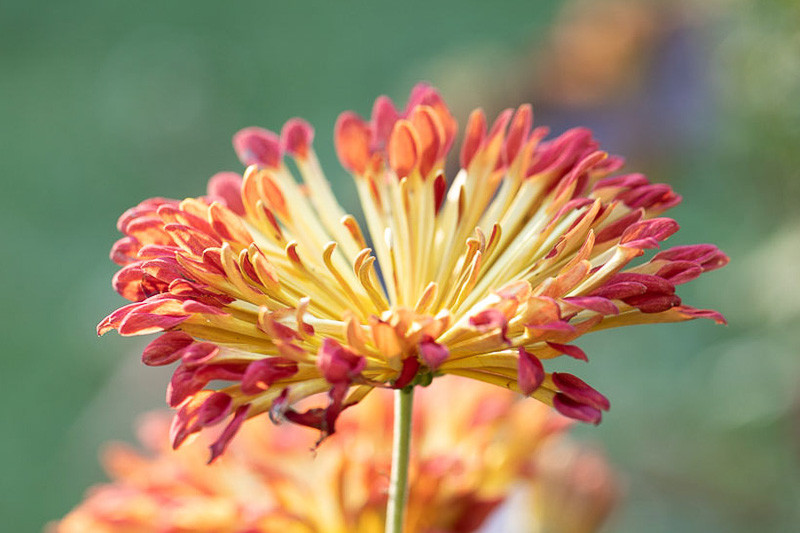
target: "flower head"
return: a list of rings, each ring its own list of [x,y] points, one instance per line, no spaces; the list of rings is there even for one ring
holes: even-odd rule
[[[400,388],[430,381],[435,376],[452,373],[505,387],[540,400],[573,419],[597,423],[610,404],[604,396],[573,375],[552,370],[547,360],[564,355],[586,361],[587,355],[571,342],[587,332],[631,324],[680,321],[701,317],[724,321],[718,313],[682,305],[674,287],[727,263],[727,257],[713,245],[680,246],[660,252],[633,267],[630,262],[678,231],[676,221],[659,216],[681,200],[667,185],[650,183],[642,174],[615,175],[623,160],[600,151],[590,132],[579,127],[547,141],[547,128],[532,128],[531,106],[504,111],[489,128],[482,110],[471,113],[460,145],[460,171],[448,181],[443,171],[456,135],[456,123],[438,92],[424,84],[416,86],[402,112],[386,97],[377,98],[369,122],[349,111],[340,115],[335,128],[336,149],[343,166],[353,174],[368,232],[336,202],[312,147],[313,129],[299,118],[288,121],[279,135],[256,127],[237,132],[233,144],[246,169],[243,179],[233,172],[213,176],[206,196],[179,201],[156,198],[142,202],[122,215],[117,226],[126,236],[115,244],[110,256],[123,267],[113,279],[116,290],[134,303],[115,311],[97,326],[100,334],[115,328],[121,335],[162,334],[144,350],[143,361],[153,366],[178,362],[166,397],[177,412],[171,436],[175,447],[198,430],[227,420],[227,426],[211,450],[216,458],[244,420],[260,413],[333,433],[337,416],[376,387]],[[302,399],[327,395],[321,404],[299,408]],[[303,183],[297,183],[285,159],[293,159]]]
[[[343,414],[336,434],[314,454],[309,452],[315,436],[297,427],[280,428],[256,421],[247,422],[227,453],[213,465],[205,465],[205,445],[213,440],[209,432],[175,452],[165,446],[168,423],[163,416],[152,415],[140,426],[140,438],[148,450],[144,453],[119,443],[105,453],[105,466],[113,482],[91,489],[85,501],[52,528],[54,533],[93,532],[147,533],[154,531],[194,532],[305,533],[383,532],[390,464],[392,395],[382,391],[367,398],[360,408]],[[411,458],[411,486],[407,530],[422,533],[466,533],[476,530],[519,481],[536,479],[534,464],[541,445],[557,439],[566,423],[539,403],[517,401],[512,393],[490,386],[451,378],[421,392],[414,412],[414,452]],[[443,402],[452,406],[446,420],[439,415]]]

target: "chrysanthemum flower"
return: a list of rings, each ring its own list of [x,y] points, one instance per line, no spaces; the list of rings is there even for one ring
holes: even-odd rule
[[[163,416],[152,415],[140,426],[140,438],[148,450],[144,453],[119,443],[105,453],[105,466],[113,482],[91,489],[85,501],[52,528],[53,533],[91,532],[140,533],[157,531],[235,533],[378,533],[383,531],[392,439],[391,414],[392,396],[384,391],[368,397],[360,407],[343,414],[336,434],[314,454],[309,452],[316,435],[299,428],[280,428],[256,421],[246,423],[226,454],[211,466],[205,465],[206,446],[212,439],[209,432],[173,453],[167,444],[168,423]],[[411,491],[406,532],[466,533],[476,530],[519,481],[535,478],[534,464],[540,446],[557,438],[566,421],[538,403],[517,401],[513,394],[494,387],[452,378],[419,394],[415,407],[414,452],[411,459]],[[446,418],[440,416],[441,405],[446,402],[451,405]]]
[[[376,387],[406,388],[444,374],[459,375],[505,387],[537,399],[578,420],[598,423],[610,402],[575,375],[545,369],[543,362],[564,355],[586,361],[586,354],[571,342],[585,333],[625,325],[707,318],[724,321],[718,313],[682,305],[674,287],[724,265],[728,258],[713,245],[681,246],[665,250],[633,267],[630,263],[679,229],[675,220],[658,216],[681,201],[668,185],[652,184],[641,174],[611,175],[622,166],[622,159],[602,152],[588,130],[578,128],[546,141],[547,128],[533,128],[530,105],[502,112],[489,129],[482,110],[471,113],[461,143],[459,172],[448,181],[443,171],[456,135],[456,123],[438,92],[425,84],[415,87],[404,111],[398,111],[388,97],[377,98],[369,122],[348,111],[340,116],[335,129],[336,150],[344,166],[354,176],[368,232],[338,206],[312,147],[313,129],[299,118],[288,121],[279,135],[259,128],[244,129],[233,138],[234,148],[247,168],[243,179],[231,172],[212,177],[207,196],[179,201],[157,198],[142,202],[122,215],[117,226],[126,236],[114,245],[111,257],[122,266],[112,282],[119,293],[135,302],[114,312],[98,325],[100,335],[114,328],[122,335],[163,333],[144,350],[143,361],[151,366],[179,362],[167,394],[168,403],[178,410],[171,434],[175,447],[203,427],[229,420],[211,454],[216,458],[245,419],[269,411],[273,416],[333,433],[336,417]],[[327,393],[326,405],[298,410],[298,400]],[[285,159],[292,158],[304,184],[297,183]]]

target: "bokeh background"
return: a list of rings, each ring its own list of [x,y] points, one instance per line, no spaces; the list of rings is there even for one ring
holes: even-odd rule
[[[539,124],[549,124],[556,133],[575,125],[591,126],[607,150],[628,156],[628,167],[672,185],[686,200],[671,213],[684,228],[669,243],[715,242],[731,255],[731,265],[681,289],[686,302],[723,311],[731,323],[726,329],[706,321],[605,332],[580,342],[593,360],[580,374],[611,397],[613,408],[599,428],[577,428],[575,437],[604,448],[625,481],[626,499],[609,524],[608,532],[790,532],[800,520],[800,275],[800,4],[793,0],[664,2],[631,0],[540,2],[520,1],[284,2],[158,2],[5,0],[0,6],[0,213],[2,301],[0,379],[0,516],[7,531],[36,531],[78,503],[86,487],[104,479],[96,458],[103,441],[132,438],[134,418],[146,409],[161,407],[169,371],[147,370],[137,361],[144,339],[96,338],[94,325],[123,301],[109,287],[115,267],[107,258],[119,213],[143,199],[156,195],[182,198],[203,193],[206,179],[219,170],[240,169],[230,144],[231,133],[249,124],[275,128],[298,114],[317,126],[316,148],[346,207],[355,209],[354,191],[332,152],[332,130],[337,113],[347,108],[368,114],[373,98],[384,93],[402,101],[416,80],[426,79],[439,87],[463,126],[470,108],[482,105],[489,114],[530,100]]]

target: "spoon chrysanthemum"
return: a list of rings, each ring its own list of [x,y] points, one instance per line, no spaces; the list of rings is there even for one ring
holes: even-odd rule
[[[564,355],[586,361],[586,354],[571,342],[585,333],[619,326],[707,318],[723,322],[721,314],[682,305],[674,287],[727,263],[728,258],[713,245],[680,246],[661,251],[648,260],[630,264],[679,229],[675,220],[658,216],[681,201],[668,185],[650,183],[642,174],[615,174],[623,160],[600,151],[588,130],[578,128],[546,141],[547,128],[532,128],[531,106],[502,112],[489,129],[481,109],[471,113],[462,139],[458,174],[447,180],[443,171],[456,135],[457,125],[437,91],[423,83],[413,89],[406,109],[400,113],[388,97],[377,98],[369,122],[348,111],[339,117],[335,130],[336,153],[355,179],[367,231],[338,205],[312,148],[313,129],[299,118],[288,121],[279,135],[259,128],[242,129],[234,138],[234,147],[247,169],[243,176],[224,172],[211,178],[207,196],[176,201],[155,197],[123,213],[117,226],[126,235],[112,247],[111,258],[123,267],[112,281],[117,291],[133,303],[115,311],[98,325],[100,335],[114,328],[122,335],[161,333],[142,353],[146,365],[178,363],[167,393],[168,403],[178,410],[171,430],[174,447],[202,428],[228,421],[212,449],[212,459],[220,454],[245,419],[263,413],[332,434],[340,411],[357,403],[375,387],[406,388],[448,373],[495,384],[533,397],[578,420],[597,424],[610,402],[575,375],[544,370],[549,360]],[[283,161],[293,158],[303,182],[299,184]],[[324,398],[321,405],[300,401],[313,396]]]

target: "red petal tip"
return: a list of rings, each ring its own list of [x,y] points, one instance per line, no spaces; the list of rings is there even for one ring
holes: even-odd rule
[[[435,371],[449,356],[449,350],[444,346],[432,341],[423,341],[419,346],[419,353],[426,365],[430,370]]]
[[[258,127],[249,127],[241,130],[234,135],[233,140],[233,146],[241,162],[246,166],[255,165],[268,168],[276,168],[280,166],[282,156],[280,139],[276,134],[268,130]]]
[[[557,393],[553,400],[553,404],[556,410],[561,414],[569,418],[596,425],[600,423],[602,419],[602,412],[595,408],[575,401],[561,393]]]
[[[281,131],[281,143],[285,151],[298,158],[303,158],[307,157],[309,151],[314,137],[314,129],[309,123],[300,118],[293,118],[285,123]]]
[[[219,199],[232,211],[238,215],[242,216],[245,214],[245,210],[241,194],[242,178],[238,173],[232,172],[219,172],[210,178],[207,188],[208,195],[215,199]]]
[[[369,162],[371,154],[370,147],[372,134],[369,126],[363,119],[353,112],[345,112],[340,114],[335,125],[334,138],[336,151],[342,165],[347,169],[358,174],[363,174]]]
[[[526,351],[523,347],[519,347],[518,372],[518,385],[521,393],[527,396],[531,394],[541,385],[545,378],[545,372],[541,361],[534,355]]]
[[[419,159],[419,139],[413,127],[409,121],[405,120],[401,120],[396,123],[389,140],[388,152],[389,164],[399,178],[408,177],[417,166]]]
[[[317,354],[317,365],[325,378],[329,383],[336,384],[349,384],[366,366],[366,359],[351,351],[344,347],[336,341],[330,338],[325,338]]]

